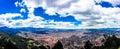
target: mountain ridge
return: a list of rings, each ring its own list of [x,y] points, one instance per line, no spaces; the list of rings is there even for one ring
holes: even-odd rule
[[[14,34],[19,33],[22,31],[30,32],[37,33],[41,32],[41,34],[43,34],[47,32],[62,32],[75,31],[87,30],[92,31],[98,31],[96,30],[101,31],[99,30],[104,31],[120,31],[120,28],[107,28],[93,29],[60,29],[46,28],[34,28],[30,27],[16,28],[12,28],[4,27],[0,27],[0,31],[12,33]]]

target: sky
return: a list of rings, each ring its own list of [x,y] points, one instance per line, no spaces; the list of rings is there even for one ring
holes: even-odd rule
[[[17,28],[27,27],[38,28],[47,28],[64,29],[76,29],[93,28],[120,28],[120,0],[0,0],[0,27]]]

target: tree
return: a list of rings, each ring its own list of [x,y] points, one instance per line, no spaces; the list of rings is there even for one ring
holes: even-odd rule
[[[50,46],[48,45],[47,44],[47,48],[50,49]]]
[[[85,49],[92,49],[93,44],[88,40],[88,42],[87,40],[84,46]]]
[[[41,49],[46,49],[48,48],[43,45],[42,45],[38,47]]]
[[[6,43],[5,48],[6,49],[18,49],[16,45],[15,45],[9,41],[9,42]]]
[[[62,44],[58,39],[58,41],[54,46],[52,49],[64,49]]]
[[[40,49],[36,46],[34,46],[30,49]]]

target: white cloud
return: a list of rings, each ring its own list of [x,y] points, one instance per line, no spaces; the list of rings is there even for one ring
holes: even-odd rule
[[[33,13],[34,9],[35,8],[40,7],[42,7],[47,10],[45,12],[50,15],[55,15],[55,13],[57,13],[61,15],[62,16],[66,16],[66,13],[69,13],[69,15],[73,15],[74,16],[76,20],[81,21],[82,19],[82,24],[80,24],[78,28],[83,27],[112,27],[112,25],[119,26],[118,24],[114,22],[110,23],[112,21],[109,21],[109,18],[114,18],[120,20],[120,19],[118,19],[120,12],[119,13],[120,9],[120,8],[115,7],[113,8],[104,8],[99,5],[95,5],[95,4],[94,0],[73,0],[75,1],[69,0],[64,0],[66,1],[58,0],[40,0],[42,1],[38,0],[23,0],[24,3],[25,1],[25,6],[26,4],[30,12],[28,13]],[[112,1],[112,0],[110,1],[106,0],[102,0],[102,1],[107,1],[108,2],[113,3],[111,4],[116,5],[118,4],[114,4]],[[101,0],[97,0],[95,1],[97,2],[101,2],[101,1]],[[115,3],[119,1],[114,1]]]
[[[1,14],[0,16],[0,20],[6,20],[11,19],[17,16],[22,17],[21,14],[17,13],[12,13],[14,14],[10,13],[5,13],[7,14]]]
[[[4,14],[1,14],[0,17],[0,26],[3,27],[1,26],[6,26],[11,28],[20,27],[30,27],[32,23],[33,26],[35,21],[35,23],[42,22],[43,18],[42,18],[38,16],[30,15],[31,16],[27,19],[23,20],[21,19],[15,20],[11,19],[16,17],[20,16],[18,17],[23,17],[21,14],[17,13],[8,13]]]
[[[8,26],[8,22],[4,20],[0,20],[0,27],[7,26]]]
[[[1,28],[3,26],[10,26],[9,21],[10,20],[12,20],[12,18],[17,17],[15,16],[22,17],[21,14],[17,13],[7,13],[5,14],[1,14],[0,17],[0,24]]]
[[[27,27],[40,28],[56,28],[60,29],[64,28],[65,29],[70,28],[70,29],[75,27],[74,24],[75,23],[69,22],[56,22],[53,20],[51,20],[47,21],[49,20],[44,21],[44,18],[43,18],[39,16],[29,15],[29,18],[28,18],[24,20],[21,19],[17,20],[15,20],[11,19],[17,16],[23,17],[22,16],[21,14],[13,13],[7,13],[5,14],[0,15],[0,27],[6,26],[10,28],[14,28]],[[3,16],[3,17],[2,18],[2,16]]]
[[[17,5],[15,6],[21,6],[21,7],[25,5],[26,5],[29,11],[28,17],[29,17],[28,19],[24,20],[20,20],[14,21],[13,19],[9,26],[13,27],[13,25],[16,26],[20,27],[23,26],[30,27],[28,26],[34,27],[49,28],[118,28],[116,27],[120,28],[120,17],[119,19],[120,13],[120,8],[116,7],[110,8],[101,7],[100,5],[95,5],[95,4],[94,0],[64,0],[65,1],[61,0],[24,0],[20,3],[18,2],[14,3]],[[67,15],[71,15],[74,16],[75,19],[79,21],[82,21],[82,24],[79,24],[79,26],[77,26],[72,22],[57,22],[53,20],[50,20],[51,21],[47,22],[49,20],[44,21],[43,20],[45,19],[39,16],[36,16],[33,14],[34,10],[34,8],[39,8],[37,7],[41,7],[47,11],[44,12],[50,15],[55,15],[55,13],[57,13],[61,15],[62,16],[66,17],[66,13],[70,13]],[[112,3],[113,6],[119,5],[120,0],[119,2],[119,0],[95,0],[96,2],[101,3],[99,2],[104,1]],[[11,17],[17,16],[19,15],[14,15],[13,13],[13,16],[8,16],[9,19],[11,19]],[[4,24],[10,23],[6,21],[2,21],[3,22],[7,22]],[[25,11],[26,10],[22,10],[21,8],[21,12]],[[3,18],[6,19],[6,18],[7,17]],[[4,19],[2,18],[0,18],[0,19]],[[24,4],[21,3],[26,3]],[[3,16],[4,16],[4,15],[0,15]],[[4,14],[6,15],[8,14]]]
[[[19,10],[21,11],[19,12],[24,12],[25,14],[26,10],[23,8]]]
[[[100,3],[104,1],[104,2],[108,2],[112,4],[114,6],[120,5],[120,0],[94,0],[98,3]]]

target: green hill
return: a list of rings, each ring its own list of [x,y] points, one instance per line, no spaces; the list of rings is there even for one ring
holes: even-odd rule
[[[37,42],[31,39],[28,39],[15,35],[3,32],[0,31],[0,49],[14,49],[12,48],[17,49],[28,49],[30,46],[30,44],[33,45],[33,43],[37,43]],[[33,41],[31,43],[28,41]],[[32,45],[31,47],[33,47]]]

